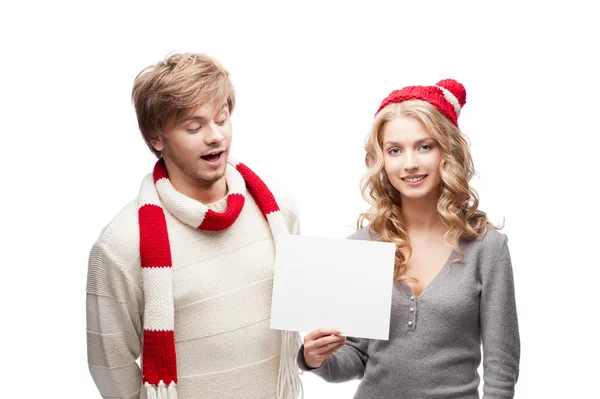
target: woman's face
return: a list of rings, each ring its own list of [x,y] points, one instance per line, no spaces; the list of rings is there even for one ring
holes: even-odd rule
[[[404,199],[421,199],[435,195],[439,195],[439,187],[441,182],[440,169],[442,158],[442,153],[439,144],[427,132],[423,124],[417,119],[406,116],[399,116],[386,123],[382,135],[384,159],[384,169],[391,183]]]

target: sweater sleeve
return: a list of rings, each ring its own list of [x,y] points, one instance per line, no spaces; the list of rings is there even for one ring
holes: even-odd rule
[[[338,350],[323,363],[320,367],[315,369],[308,366],[305,361],[304,354],[304,345],[299,349],[297,361],[299,368],[304,371],[309,371],[319,376],[328,382],[343,382],[363,378],[368,356],[367,354],[369,339],[347,337],[346,344]]]
[[[87,290],[86,306],[87,310],[87,349],[89,370],[102,398],[113,398],[136,399],[140,397],[141,372],[137,362],[141,352],[141,336],[142,332],[141,311],[141,290],[133,280],[124,273],[118,262],[105,248],[97,244],[91,250],[88,263]]]
[[[502,235],[502,240],[489,264],[485,265],[482,283],[480,310],[480,317],[483,352],[483,399],[514,398],[514,389],[519,375],[520,347],[520,342],[513,276],[511,261],[506,235]]]

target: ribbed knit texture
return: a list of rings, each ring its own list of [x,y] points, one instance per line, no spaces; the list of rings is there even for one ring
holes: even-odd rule
[[[275,398],[280,367],[281,332],[269,328],[274,257],[273,235],[266,218],[248,192],[243,188],[245,203],[238,218],[225,230],[205,231],[193,227],[174,216],[170,209],[165,214],[173,266],[172,277],[178,398]],[[102,396],[108,398],[146,398],[140,368],[135,360],[142,354],[145,304],[144,285],[140,257],[140,235],[138,225],[137,202],[132,202],[106,227],[91,251],[89,263],[87,307],[88,315],[88,356],[91,373]],[[293,201],[280,190],[275,190],[274,194],[282,213],[285,226],[293,234],[298,234],[298,223]],[[209,208],[218,213],[228,210],[229,195]]]
[[[443,79],[434,86],[408,86],[401,89],[392,91],[381,103],[375,115],[388,105],[394,103],[399,103],[411,100],[420,100],[428,102],[458,127],[458,117],[462,108],[466,103],[466,91],[463,85],[455,80],[451,79]]]

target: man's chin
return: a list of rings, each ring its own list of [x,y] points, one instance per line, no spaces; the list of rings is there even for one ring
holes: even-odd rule
[[[225,178],[225,167],[222,171],[220,167],[219,170],[211,171],[209,172],[203,171],[197,174],[195,180],[202,184],[207,186],[211,186],[219,182]]]

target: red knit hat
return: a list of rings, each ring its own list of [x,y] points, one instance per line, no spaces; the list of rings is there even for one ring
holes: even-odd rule
[[[392,103],[398,103],[409,100],[422,100],[430,103],[458,127],[457,120],[461,110],[466,102],[466,91],[463,85],[455,80],[451,79],[440,80],[435,86],[410,86],[391,92],[382,102],[375,115],[386,106]]]

